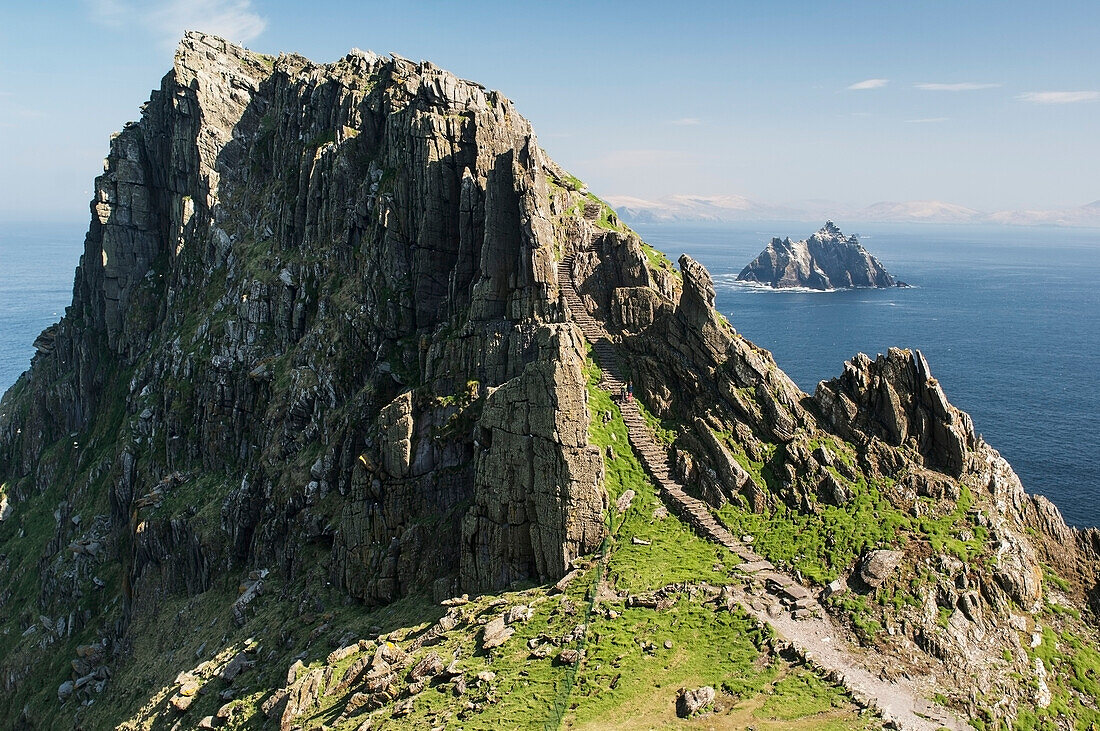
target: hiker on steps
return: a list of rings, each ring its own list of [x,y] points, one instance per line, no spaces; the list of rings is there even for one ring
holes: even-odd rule
[[[633,386],[632,382],[628,382],[628,383],[625,389],[625,400],[629,402],[633,400]]]

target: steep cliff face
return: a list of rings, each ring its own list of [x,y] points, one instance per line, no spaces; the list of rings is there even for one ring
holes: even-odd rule
[[[425,649],[445,641],[457,660],[474,635],[488,664],[519,623],[558,628],[554,648],[585,637],[576,602],[620,602],[603,614],[611,638],[638,588],[666,593],[642,606],[668,610],[675,591],[733,613],[735,588],[706,587],[706,582],[739,581],[712,547],[683,537],[616,431],[623,421],[604,391],[558,277],[566,270],[588,312],[605,326],[678,480],[712,506],[714,516],[782,569],[819,588],[882,673],[932,673],[956,709],[995,721],[1015,719],[1041,685],[1047,707],[1085,715],[1089,685],[1066,675],[1041,643],[1055,627],[1066,667],[1082,658],[1074,643],[1096,640],[1086,614],[1096,594],[1099,534],[1068,529],[1051,503],[1027,495],[1010,468],[948,401],[919,352],[894,350],[874,361],[860,354],[811,398],[714,309],[714,285],[706,269],[685,254],[676,266],[619,223],[611,209],[544,155],[529,125],[503,96],[423,63],[357,52],[324,66],[290,54],[272,59],[193,32],[182,40],[173,68],[134,122],[114,138],[96,192],[71,308],[39,342],[40,354],[0,405],[0,610],[0,714],[22,727],[134,721],[168,726],[194,703],[242,726],[266,715],[288,728],[313,711],[339,726],[366,709],[404,719],[427,677],[465,678]],[[508,589],[528,591],[466,613],[459,598],[412,618],[401,614],[417,602]],[[462,712],[480,714],[499,695],[477,670],[486,697]],[[548,660],[547,637],[532,630],[532,660]],[[565,589],[585,569],[595,574],[590,592]],[[513,693],[538,695],[517,665]],[[490,621],[488,613],[519,597],[529,603]],[[224,683],[203,696],[195,701],[198,679]],[[400,697],[390,688],[416,659],[406,685]],[[580,654],[554,663],[561,673],[584,659]],[[601,568],[584,559],[603,545]],[[259,664],[243,688],[233,678]],[[564,576],[560,600],[546,586]]]
[[[74,299],[51,344],[4,400],[0,465],[12,525],[24,525],[35,509],[64,513],[50,546],[36,546],[44,562],[71,540],[94,539],[98,550],[73,558],[81,567],[12,567],[15,580],[40,585],[42,612],[76,590],[94,594],[93,579],[120,560],[123,622],[163,590],[205,591],[223,572],[264,566],[295,575],[312,549],[328,553],[331,580],[366,602],[390,602],[414,589],[488,591],[517,581],[557,579],[574,558],[595,548],[603,537],[602,455],[588,446],[584,351],[560,313],[554,259],[561,246],[551,225],[548,165],[529,125],[504,97],[430,66],[356,51],[325,67],[296,56],[265,57],[192,32],[180,44],[174,67],[143,109],[142,118],[116,136],[94,191],[93,216],[74,286]]]
[[[789,237],[785,239],[774,238],[762,252],[738,274],[739,281],[760,283],[775,288],[789,288],[798,287],[822,290],[857,287],[885,288],[904,285],[887,272],[880,262],[862,247],[855,236],[845,237],[833,221],[827,221],[824,227],[807,239],[792,242]]]

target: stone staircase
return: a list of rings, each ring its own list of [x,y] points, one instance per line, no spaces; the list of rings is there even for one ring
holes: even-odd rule
[[[685,493],[684,486],[672,476],[666,447],[659,442],[634,400],[619,402],[631,444],[667,502],[702,536],[727,548],[742,561],[735,569],[751,577],[754,596],[741,598],[740,603],[748,613],[769,626],[775,635],[802,658],[820,668],[826,675],[846,688],[859,704],[877,709],[888,726],[908,731],[964,731],[968,728],[950,711],[927,699],[938,686],[932,676],[908,675],[890,680],[869,669],[862,654],[844,641],[842,631],[822,609],[808,588],[751,550],[714,519],[706,503]],[[576,291],[572,275],[573,259],[571,255],[559,264],[559,284],[570,316],[592,345],[593,355],[603,374],[600,386],[616,395],[622,393],[627,379],[610,334],[590,314]]]
[[[779,571],[769,562],[736,538],[715,519],[706,503],[686,493],[684,486],[673,477],[666,447],[659,442],[640,411],[637,400],[620,400],[619,405],[628,433],[630,443],[666,501],[702,536],[723,546],[741,559],[737,569],[762,581],[766,589],[792,611],[794,619],[802,619],[815,615],[820,608],[811,591],[788,575]],[[559,265],[559,285],[571,317],[591,344],[594,358],[602,372],[601,387],[616,396],[622,393],[627,381],[611,336],[588,311],[575,288],[572,275],[573,257],[568,255]]]

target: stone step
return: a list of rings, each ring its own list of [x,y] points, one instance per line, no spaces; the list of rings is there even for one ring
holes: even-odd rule
[[[763,571],[774,571],[774,567],[769,561],[757,561],[739,564],[733,568],[744,573],[757,573]]]

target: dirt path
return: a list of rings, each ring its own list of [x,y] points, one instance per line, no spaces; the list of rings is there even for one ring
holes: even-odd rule
[[[738,540],[715,519],[705,502],[686,494],[683,486],[672,475],[666,447],[660,444],[645,420],[635,399],[619,402],[631,444],[667,503],[703,536],[725,547],[743,561],[736,568],[749,577],[761,589],[740,599],[741,605],[751,614],[770,626],[777,636],[788,643],[797,653],[821,668],[845,688],[860,702],[878,709],[885,719],[906,730],[931,731],[945,727],[961,731],[966,728],[946,709],[925,699],[919,688],[932,686],[931,679],[883,680],[860,665],[858,654],[847,645],[839,629],[823,610],[811,591]],[[592,345],[593,355],[603,374],[600,387],[614,394],[620,394],[626,386],[626,375],[610,335],[598,321],[590,315],[574,286],[571,255],[559,264],[559,284],[571,317]]]

